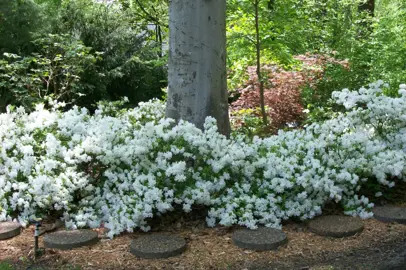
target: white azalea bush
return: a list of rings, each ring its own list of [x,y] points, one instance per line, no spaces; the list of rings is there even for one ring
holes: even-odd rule
[[[54,212],[59,213],[70,228],[104,226],[110,229],[110,236],[140,228],[148,231],[148,219],[181,207],[186,212],[192,211],[192,205],[204,205],[209,209],[207,220],[208,226],[240,224],[254,229],[259,225],[279,227],[282,221],[291,218],[308,219],[320,214],[324,205],[331,201],[341,202],[347,214],[366,218],[371,216],[370,209],[373,205],[360,192],[361,185],[368,179],[375,179],[377,186],[394,186],[396,181],[406,180],[406,86],[402,85],[397,98],[388,97],[382,94],[382,81],[356,91],[344,90],[333,94],[335,101],[349,110],[330,121],[313,124],[302,130],[286,132],[264,139],[237,136],[229,139],[218,133],[215,120],[207,117],[204,132],[187,122],[164,119],[164,104],[156,100],[140,104],[138,108],[118,111],[112,104],[101,104],[93,115],[85,109],[76,107],[63,113],[58,110],[59,103],[50,111],[39,105],[33,113],[27,113],[21,108],[0,115],[0,221],[18,216],[20,222],[25,223],[31,218]]]

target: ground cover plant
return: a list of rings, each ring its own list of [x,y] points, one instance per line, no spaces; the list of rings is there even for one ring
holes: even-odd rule
[[[378,82],[356,91],[344,90],[333,93],[333,99],[346,110],[333,119],[312,124],[302,129],[285,132],[264,139],[239,135],[228,138],[218,133],[215,119],[207,118],[204,131],[187,122],[178,122],[164,118],[164,104],[158,100],[142,103],[137,108],[119,110],[116,103],[100,103],[94,115],[84,108],[76,107],[64,112],[60,109],[64,104],[50,101],[52,109],[46,109],[40,104],[29,114],[22,108],[8,107],[8,112],[0,115],[0,220],[16,218],[24,224],[31,218],[43,216],[52,213],[63,218],[69,228],[105,226],[110,229],[109,237],[138,228],[149,230],[148,222],[151,218],[180,208],[189,213],[196,204],[209,208],[206,221],[209,226],[238,224],[252,228],[260,225],[280,227],[282,221],[292,218],[308,219],[321,214],[324,204],[334,201],[342,204],[346,214],[370,217],[369,209],[373,206],[359,188],[368,180],[372,180],[368,192],[380,197],[381,187],[392,187],[405,179],[406,169],[406,85],[401,85],[396,97],[384,95],[385,83]]]

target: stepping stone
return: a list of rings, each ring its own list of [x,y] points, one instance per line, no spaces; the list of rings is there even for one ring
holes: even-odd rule
[[[348,216],[328,215],[330,216],[322,216],[315,219],[309,222],[308,227],[310,231],[317,234],[322,236],[335,237],[347,237],[355,235],[363,230],[364,226],[361,220],[357,218]]]
[[[186,241],[182,238],[178,236],[174,235],[158,233],[159,234],[150,234],[141,236],[132,241],[130,248],[131,253],[141,258],[151,259],[155,259],[166,258],[179,255],[183,253],[186,249]]]
[[[373,210],[374,215],[375,219],[376,219],[383,222],[395,222],[403,224],[406,224],[406,208],[404,207],[398,207],[389,205],[387,206],[383,206],[375,207]]]
[[[0,240],[2,240],[14,237],[20,234],[21,228],[20,224],[15,222],[0,222]]]
[[[71,231],[60,231],[53,233],[48,234],[44,236],[44,244],[46,248],[52,248],[64,250],[90,245],[94,244],[98,242],[98,236],[97,232],[90,230],[73,230]]]
[[[287,237],[285,233],[281,230],[277,229],[264,227],[261,227],[255,230],[243,229],[235,231],[232,236],[232,240],[234,244],[241,248],[259,251],[270,250],[275,250],[279,247],[287,243]]]

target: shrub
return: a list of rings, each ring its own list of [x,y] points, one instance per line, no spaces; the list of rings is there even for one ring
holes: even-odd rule
[[[4,53],[5,60],[0,60],[0,92],[1,96],[10,97],[3,100],[0,104],[0,111],[4,111],[5,107],[10,103],[17,105],[22,105],[30,110],[34,103],[44,102],[46,96],[53,96],[56,100],[74,102],[74,100],[91,93],[95,89],[91,86],[80,81],[81,77],[86,73],[101,78],[102,74],[98,73],[95,66],[97,61],[101,59],[100,53],[95,52],[91,52],[91,48],[84,46],[82,42],[71,38],[65,35],[54,35],[50,34],[42,38],[38,39],[32,42],[37,47],[37,52],[25,57],[21,57],[14,54]]]
[[[162,88],[166,86],[167,76],[166,68],[167,62],[167,57],[160,57],[162,44],[158,44],[155,39],[155,33],[148,29],[148,20],[144,19],[142,11],[135,11],[121,6],[122,2],[112,1],[108,4],[94,1],[82,0],[64,1],[59,9],[58,19],[54,31],[58,33],[65,33],[79,38],[84,44],[96,51],[103,52],[103,59],[97,62],[98,71],[104,74],[104,78],[97,77],[92,73],[86,73],[81,82],[94,87],[94,91],[81,100],[81,102],[75,104],[94,109],[95,102],[102,99],[117,100],[126,95],[134,107],[139,102],[162,96]],[[161,1],[156,1],[153,11],[160,10],[166,4]],[[163,15],[160,19],[165,20]],[[134,3],[134,7],[139,5]],[[147,2],[152,5],[151,1]]]
[[[244,127],[238,131],[243,132],[248,135],[254,134],[263,136],[269,134],[274,134],[280,129],[292,126],[298,126],[304,118],[303,107],[301,103],[300,86],[304,84],[304,79],[298,79],[293,73],[281,71],[277,71],[277,66],[263,66],[264,73],[262,78],[266,78],[264,85],[264,98],[265,108],[269,121],[267,125],[263,125],[261,117],[260,102],[260,95],[258,79],[256,72],[256,67],[252,66],[247,68],[247,74],[249,78],[243,89],[239,89],[238,98],[230,104],[231,113],[235,121],[231,121],[234,128]],[[293,83],[290,83],[294,80],[297,80]]]
[[[31,41],[35,39],[39,33],[42,33],[48,22],[44,18],[41,7],[35,4],[35,2],[30,0],[22,0],[18,1],[0,1],[0,56],[5,52],[20,54],[24,52],[32,52],[32,46]]]
[[[75,107],[63,114],[56,109],[46,111],[40,104],[34,112],[28,114],[21,108],[0,115],[0,220],[16,217],[23,223],[33,216],[43,215],[51,211],[59,211],[68,227],[97,227],[102,223],[110,229],[109,236],[139,228],[148,230],[148,220],[181,206],[185,212],[191,211],[193,205],[203,205],[209,208],[207,222],[209,226],[238,224],[253,228],[261,224],[277,228],[282,221],[291,218],[308,219],[320,214],[324,205],[332,201],[341,202],[347,214],[369,218],[372,205],[360,191],[360,187],[369,178],[379,185],[393,187],[397,181],[406,179],[406,85],[402,85],[397,98],[382,95],[382,82],[355,91],[345,90],[333,93],[333,98],[349,110],[335,118],[319,124],[315,123],[305,129],[286,132],[281,131],[278,135],[263,139],[255,137],[251,140],[241,135],[229,139],[218,133],[214,118],[207,118],[204,131],[187,122],[174,123],[171,119],[164,119],[164,105],[157,101],[140,104],[139,108],[117,111],[107,104],[100,105],[93,116],[86,109]]]

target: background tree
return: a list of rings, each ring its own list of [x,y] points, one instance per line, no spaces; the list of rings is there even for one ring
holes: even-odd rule
[[[66,0],[61,8],[59,23],[55,27],[53,31],[67,33],[80,39],[87,46],[92,47],[94,51],[103,52],[103,59],[98,62],[99,72],[105,74],[104,78],[90,75],[84,77],[84,83],[91,85],[96,89],[83,106],[101,99],[118,99],[123,96],[127,96],[131,104],[135,105],[139,102],[162,96],[162,88],[166,86],[166,72],[165,67],[166,59],[161,59],[158,55],[161,45],[155,41],[155,32],[148,30],[148,23],[140,12],[133,8],[123,9],[114,3],[109,5],[94,3],[84,0]]]
[[[32,1],[30,0],[11,1],[0,1],[0,55],[6,52],[19,54],[27,51],[31,51],[33,46],[30,42],[38,36],[42,29],[44,21],[44,19],[41,8]]]
[[[127,95],[133,107],[141,101],[146,101],[155,97],[161,98],[164,94],[162,90],[167,84],[166,58],[163,54],[161,40],[155,31],[148,28],[150,22],[136,5],[130,5],[126,10],[115,1],[107,4],[101,2],[84,0],[14,0],[0,2],[0,56],[11,65],[14,61],[27,63],[35,54],[42,55],[41,48],[33,43],[34,40],[48,38],[48,34],[60,36],[68,36],[70,44],[63,44],[72,47],[81,44],[88,48],[90,55],[100,51],[99,60],[90,68],[84,69],[78,82],[81,87],[82,97],[70,102],[93,109],[96,102],[103,99],[115,100]],[[12,87],[17,85],[6,81],[7,70],[3,68],[0,73],[4,75],[0,81],[2,85],[1,100],[8,104],[20,104],[20,98],[16,99],[15,93],[20,90]],[[152,13],[164,23],[167,12],[167,3],[160,1],[154,1],[156,13]],[[19,54],[18,58],[3,57],[4,52]],[[147,0],[138,0],[142,5],[146,7],[148,12],[151,6]],[[71,65],[73,63],[62,63],[69,58],[61,58],[61,64]],[[79,61],[76,69],[81,69]],[[27,81],[31,75],[27,74]]]
[[[95,76],[102,76],[97,71],[96,63],[100,58],[100,53],[91,53],[91,48],[84,46],[82,42],[65,35],[50,35],[33,41],[37,52],[33,53],[29,56],[21,57],[17,55],[8,53],[5,54],[6,60],[0,60],[0,94],[3,98],[0,102],[0,110],[4,111],[8,102],[13,101],[14,105],[21,105],[28,109],[32,108],[33,104],[43,101],[48,96],[60,101],[64,101],[70,104],[74,103],[78,103],[85,93],[91,92],[93,88],[83,82],[83,75],[92,73]]]
[[[265,109],[264,90],[264,81],[262,77],[261,70],[261,43],[259,27],[259,8],[260,0],[255,0],[254,2],[255,16],[255,20],[256,38],[255,42],[256,48],[256,62],[257,66],[256,67],[256,71],[258,79],[260,94],[260,101],[263,124],[265,127],[267,124],[267,114]],[[268,2],[268,8],[272,10],[272,2]]]
[[[355,89],[374,81],[381,79],[390,83],[390,89],[384,90],[395,96],[397,85],[406,81],[405,65],[406,59],[405,46],[405,1],[399,0],[282,0],[258,0],[257,17],[253,6],[254,0],[227,0],[227,67],[228,87],[232,93],[231,103],[240,88],[249,81],[247,67],[254,66],[268,72],[259,72],[260,82],[265,81],[265,99],[274,86],[271,82],[275,67],[289,71],[307,71],[296,56],[302,54],[312,55],[316,58],[326,58],[335,60],[313,68],[322,69],[320,75],[300,90],[303,106],[311,110],[318,108],[329,108],[329,99],[332,91],[347,88]],[[14,88],[18,85],[6,80],[11,67],[20,67],[32,60],[42,62],[44,56],[35,40],[45,39],[52,35],[69,37],[67,47],[82,46],[88,48],[88,55],[102,54],[97,56],[98,60],[89,68],[82,69],[80,65],[72,70],[81,70],[77,85],[84,96],[72,98],[71,102],[92,109],[98,100],[117,100],[124,96],[130,97],[130,107],[155,97],[166,99],[163,89],[167,86],[168,56],[167,52],[168,32],[168,1],[154,0],[119,0],[115,1],[63,0],[12,0],[0,2],[0,59],[6,63],[0,72],[2,89],[0,100],[5,104],[21,104],[22,88]],[[204,78],[204,68],[197,72],[197,61],[207,62],[207,69],[211,64],[210,58],[196,57],[194,53],[182,57],[174,50],[173,64],[183,57],[184,71],[189,66]],[[178,82],[170,84],[170,91],[179,91],[186,98],[190,92],[176,89],[182,84],[181,79],[185,79],[184,84],[196,85],[191,88],[210,88],[194,81],[205,81],[196,77],[191,84],[187,76],[177,75],[174,69],[172,77],[178,76]],[[214,44],[213,38],[209,39],[196,25],[195,31],[188,30],[187,37],[207,39],[207,44]],[[203,52],[198,41],[188,40],[195,43],[196,48],[179,45],[188,52]],[[30,81],[32,73],[18,79]],[[268,106],[267,113],[276,108]],[[76,62],[66,62],[67,67]],[[30,100],[28,92],[25,104]],[[16,54],[21,57],[9,57]],[[61,63],[69,58],[62,58]],[[206,114],[206,109],[199,109]],[[348,63],[345,67],[341,62]],[[260,48],[258,56],[258,43]]]

